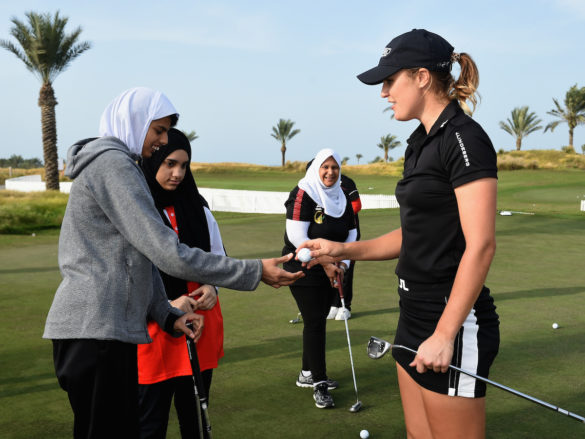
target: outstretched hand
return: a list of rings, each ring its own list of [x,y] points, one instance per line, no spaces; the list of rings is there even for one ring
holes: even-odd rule
[[[201,335],[202,330],[204,326],[204,318],[202,315],[189,312],[181,316],[175,321],[174,326],[174,330],[177,332],[183,332],[187,336],[197,342]],[[193,329],[189,328],[188,324],[191,324]]]
[[[320,238],[303,242],[296,250],[297,255],[301,248],[308,248],[311,252],[312,259],[307,263],[301,264],[309,269],[318,264],[325,265],[337,262],[343,259],[342,254],[344,247],[343,243],[330,241]]]
[[[301,270],[295,273],[291,273],[280,268],[279,265],[290,260],[294,256],[293,252],[289,254],[278,258],[264,259],[262,261],[262,276],[261,280],[265,283],[275,288],[279,288],[281,286],[286,286],[291,284],[305,275]]]

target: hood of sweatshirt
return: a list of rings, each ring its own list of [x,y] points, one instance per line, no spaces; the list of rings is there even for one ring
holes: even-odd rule
[[[90,138],[84,139],[77,142],[69,148],[67,156],[65,175],[70,178],[75,179],[83,170],[90,163],[97,157],[106,152],[112,150],[121,151],[135,161],[139,160],[140,156],[131,152],[128,148],[122,141],[115,137],[108,137]]]

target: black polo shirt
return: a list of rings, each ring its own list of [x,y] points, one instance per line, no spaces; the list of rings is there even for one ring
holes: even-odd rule
[[[497,178],[497,155],[488,136],[477,122],[463,112],[455,99],[443,111],[427,135],[422,123],[407,140],[403,177],[397,184],[395,195],[400,205],[400,212],[402,232],[402,244],[396,272],[399,278],[416,283],[434,283],[453,282],[465,247],[454,188],[484,177]]]
[[[307,234],[309,239],[322,238],[338,242],[344,242],[347,238],[350,230],[356,227],[353,209],[347,193],[343,192],[346,197],[346,208],[343,214],[338,218],[327,215],[305,191],[296,186],[290,193],[289,197],[285,203],[287,220],[310,222]],[[301,262],[293,259],[283,264],[283,268],[290,272],[304,271],[305,276],[294,283],[298,286],[314,286],[319,285],[330,286],[329,280],[321,265],[317,265],[308,270],[302,267]],[[285,229],[284,240],[285,244],[282,251],[282,256],[295,251],[296,247],[290,242]]]

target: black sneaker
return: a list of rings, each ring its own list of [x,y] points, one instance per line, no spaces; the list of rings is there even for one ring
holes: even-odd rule
[[[329,408],[334,407],[334,402],[332,397],[328,390],[327,382],[323,381],[315,386],[314,390],[314,394],[313,396],[315,401],[315,405],[319,408]]]
[[[302,374],[302,372],[300,372],[296,382],[297,387],[313,388],[313,379],[311,374],[307,377]],[[331,379],[327,379],[328,390],[332,390],[337,388],[338,386],[338,382]]]

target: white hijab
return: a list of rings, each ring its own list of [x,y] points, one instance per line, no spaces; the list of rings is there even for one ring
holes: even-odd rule
[[[305,177],[299,181],[298,187],[306,192],[318,205],[324,209],[324,213],[330,216],[337,218],[341,217],[345,211],[347,202],[340,185],[341,173],[341,161],[339,156],[333,149],[323,149],[318,152],[309,168],[307,169]],[[331,187],[327,187],[322,181],[319,175],[319,170],[323,162],[330,157],[333,157],[340,167],[339,176],[336,182]]]
[[[158,119],[174,114],[178,115],[177,111],[167,97],[160,92],[144,87],[137,87],[125,91],[113,100],[106,108],[101,117],[99,131],[99,136],[113,136],[124,142],[131,152],[141,155],[144,142],[151,122]]]

